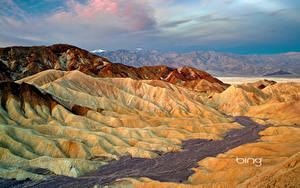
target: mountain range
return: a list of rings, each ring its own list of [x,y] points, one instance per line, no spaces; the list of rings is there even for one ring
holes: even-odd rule
[[[188,66],[205,71],[215,76],[263,76],[300,77],[300,52],[292,52],[279,54],[257,55],[243,55],[210,51],[194,51],[186,53],[166,52],[161,52],[154,50],[150,51],[142,50],[133,51],[133,52],[126,50],[119,50],[115,51],[104,51],[100,53],[96,52],[96,54],[109,59],[114,62],[118,62],[124,64],[137,67],[143,66],[164,65],[177,68],[184,66]]]
[[[45,70],[52,69],[67,71],[77,70],[96,77],[116,77],[118,78],[127,77],[138,80],[162,80],[171,83],[206,92],[208,87],[211,90],[222,91],[229,86],[227,85],[203,71],[190,67],[181,67],[177,69],[165,66],[145,66],[138,68],[118,63],[111,63],[108,59],[92,54],[85,50],[70,45],[62,44],[58,44],[50,46],[22,47],[14,47],[0,48],[0,65],[1,69],[0,76],[0,80],[18,80]]]

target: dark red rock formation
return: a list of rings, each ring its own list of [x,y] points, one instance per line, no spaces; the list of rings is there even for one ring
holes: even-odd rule
[[[25,103],[27,103],[31,106],[33,107],[38,106],[48,106],[51,110],[53,106],[57,105],[57,103],[49,94],[45,94],[41,93],[41,91],[34,86],[26,83],[19,84],[12,82],[1,82],[0,85],[1,105],[4,110],[7,110],[7,103],[8,99],[12,97],[13,98],[19,102],[20,106],[20,110],[25,111],[24,109],[25,107]]]
[[[93,110],[91,108],[77,105],[75,104],[72,108],[71,110],[74,114],[84,116],[88,113],[89,110]],[[99,113],[103,111],[103,109],[99,108],[98,107],[95,111],[99,112]]]
[[[10,79],[15,80],[23,78],[48,69],[55,69],[68,71],[77,69],[83,72],[89,73],[94,70],[103,66],[103,61],[108,61],[108,60],[92,54],[85,50],[78,48],[74,46],[62,44],[54,45],[48,47],[44,46],[24,47],[14,47],[0,48],[0,60],[1,72],[6,74]]]
[[[165,66],[146,66],[137,68],[118,63],[111,63],[108,59],[92,54],[85,50],[70,45],[62,44],[57,44],[48,47],[44,46],[26,47],[14,47],[0,48],[0,66],[1,70],[0,75],[0,80],[4,81],[9,80],[17,80],[37,73],[49,69],[54,69],[68,71],[77,70],[93,76],[102,77],[118,77],[122,78],[127,77],[139,80],[161,80],[186,87],[192,89],[197,85],[197,83],[203,79],[211,83],[215,83],[220,84],[218,91],[225,89],[228,86],[205,72],[189,67],[182,67],[177,69]]]

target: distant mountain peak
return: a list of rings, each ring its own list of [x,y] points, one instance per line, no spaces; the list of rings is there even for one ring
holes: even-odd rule
[[[285,75],[289,75],[293,73],[291,73],[286,71],[280,70],[277,71],[263,75],[266,76],[276,76]]]
[[[97,49],[90,52],[93,53],[100,53],[107,52],[107,50],[101,49]]]
[[[144,49],[139,47],[135,49],[137,50],[135,51],[144,51]]]

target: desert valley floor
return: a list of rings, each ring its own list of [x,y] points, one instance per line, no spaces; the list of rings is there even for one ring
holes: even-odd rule
[[[74,47],[60,45],[48,47],[27,49],[18,47],[0,51],[1,67],[0,100],[0,187],[173,187],[300,187],[300,83],[297,79],[286,82],[264,80],[256,80],[245,83],[230,83],[213,77],[205,72],[189,67],[173,68],[162,66],[136,68],[115,63]]]

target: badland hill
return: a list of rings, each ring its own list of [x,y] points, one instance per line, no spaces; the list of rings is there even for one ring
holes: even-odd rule
[[[111,62],[107,59],[91,54],[87,51],[68,45],[55,45],[48,47],[10,47],[0,49],[1,67],[0,100],[0,178],[0,185],[23,186],[62,186],[73,187],[103,185],[114,187],[126,186],[132,187],[270,187],[299,186],[300,154],[300,82],[280,83],[264,80],[258,82],[235,85],[226,84],[203,71],[190,67],[172,68],[164,66],[154,66],[138,68]],[[180,169],[189,175],[177,177],[178,169],[166,168],[151,160],[158,160],[168,158],[164,163],[172,162]],[[195,166],[190,164],[187,158],[177,156],[189,156],[189,150],[195,150],[205,148],[198,153],[207,157],[200,160],[191,161]],[[236,157],[261,159],[261,166],[250,162],[241,164],[236,162]],[[158,178],[150,169],[158,168],[161,173],[172,174],[172,182],[168,176]],[[137,176],[134,169],[142,170],[142,176]],[[217,142],[221,149],[214,147]],[[126,165],[131,164],[129,171]]]

